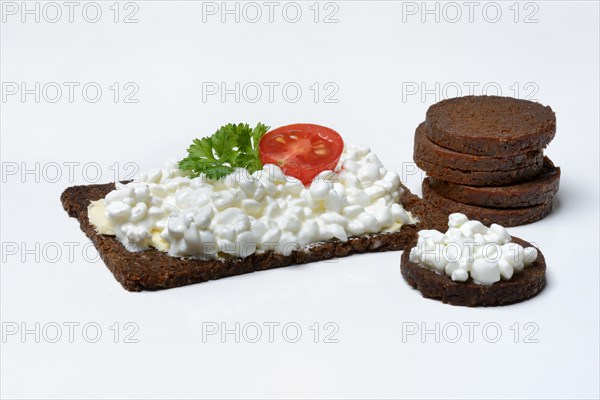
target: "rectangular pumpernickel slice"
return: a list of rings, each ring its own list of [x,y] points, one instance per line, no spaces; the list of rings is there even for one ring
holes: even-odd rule
[[[243,259],[205,261],[194,259],[173,257],[154,249],[141,252],[129,252],[115,237],[98,234],[89,221],[87,209],[90,202],[103,198],[115,187],[114,183],[96,185],[76,186],[67,188],[61,195],[62,205],[69,215],[77,219],[83,232],[91,239],[106,265],[125,289],[130,291],[157,290],[172,288],[246,273],[346,256],[358,253],[400,250],[415,237],[419,229],[437,229],[444,232],[447,227],[447,215],[433,208],[420,198],[414,195],[405,187],[401,202],[406,210],[411,212],[420,221],[415,225],[405,225],[398,232],[367,235],[348,239],[347,243],[335,240],[315,244],[286,256],[271,251],[253,254]]]

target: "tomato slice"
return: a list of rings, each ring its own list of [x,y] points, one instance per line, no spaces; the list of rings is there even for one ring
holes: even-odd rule
[[[316,175],[325,170],[333,170],[337,165],[341,156],[344,146],[342,138],[335,130],[319,125],[302,123],[283,126],[267,132],[261,139],[259,145],[260,160],[264,164],[275,164],[281,167],[286,175],[298,178],[306,185],[310,184]]]

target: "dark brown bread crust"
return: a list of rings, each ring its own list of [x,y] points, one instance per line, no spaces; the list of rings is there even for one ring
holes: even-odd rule
[[[507,185],[516,183],[531,179],[539,174],[543,166],[543,158],[539,158],[536,163],[526,167],[504,171],[500,170],[492,171],[482,171],[466,170],[455,168],[451,168],[431,163],[420,158],[414,153],[414,160],[417,166],[427,172],[428,175],[443,180],[454,183],[475,186],[496,186]]]
[[[101,199],[114,188],[114,183],[105,184],[69,187],[61,195],[62,205],[69,215],[77,219],[83,232],[91,239],[106,265],[124,288],[130,291],[153,290],[165,289],[262,270],[329,259],[358,253],[394,250],[401,250],[408,242],[414,238],[420,229],[446,229],[447,215],[430,207],[426,202],[414,195],[406,187],[401,200],[403,206],[421,221],[415,225],[405,225],[398,232],[378,234],[353,238],[344,243],[337,240],[312,245],[309,250],[293,252],[290,256],[284,256],[273,252],[257,253],[245,258],[225,261],[205,261],[172,257],[155,249],[134,253],[127,250],[115,237],[97,234],[94,227],[89,223],[87,209],[90,201]]]
[[[422,297],[440,300],[444,303],[453,305],[474,307],[479,306],[495,306],[506,305],[523,301],[536,295],[544,288],[546,280],[545,275],[546,265],[544,256],[538,248],[538,256],[535,262],[519,273],[515,273],[509,281],[502,280],[491,285],[482,285],[474,283],[471,278],[464,282],[455,282],[449,277],[438,273],[420,265],[409,261],[410,249],[415,246],[416,241],[404,248],[404,252],[401,258],[401,272],[406,281],[413,287],[421,291]],[[513,242],[517,243],[524,247],[528,247],[532,244],[513,236]]]
[[[535,222],[540,220],[550,213],[552,209],[552,197],[548,199],[545,203],[535,206],[519,208],[492,208],[469,205],[451,200],[438,193],[430,187],[428,179],[422,182],[423,198],[433,206],[449,214],[457,212],[463,213],[470,219],[478,220],[487,225],[495,223],[508,227],[522,225]]]
[[[556,117],[551,108],[534,102],[506,97],[492,96],[466,96],[442,101],[431,106],[426,113],[427,135],[431,140],[441,146],[462,153],[484,156],[503,157],[543,149],[554,137],[556,130]]]
[[[540,174],[531,180],[512,185],[504,186],[498,186],[478,187],[456,184],[444,181],[431,177],[426,178],[428,184],[434,191],[451,200],[458,202],[477,206],[497,208],[514,208],[529,207],[546,203],[552,199],[559,189],[560,173],[560,168],[555,166],[547,157],[544,160],[544,165]]]
[[[479,156],[461,153],[445,148],[434,143],[427,137],[425,123],[421,123],[416,130],[414,142],[414,154],[417,158],[442,167],[470,171],[508,171],[523,168],[528,168],[538,166],[543,157],[543,151],[539,150],[529,152],[508,157]]]

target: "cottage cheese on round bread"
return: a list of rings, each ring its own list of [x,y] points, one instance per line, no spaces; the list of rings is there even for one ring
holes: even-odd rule
[[[478,221],[468,219],[465,214],[455,213],[449,216],[448,231],[444,233],[434,230],[419,230],[417,245],[410,250],[410,262],[417,263],[438,273],[445,274],[454,281],[465,282],[470,276],[475,283],[489,285],[502,280],[510,280],[515,272],[520,272],[527,266],[531,265],[537,258],[537,250],[534,246],[524,248],[518,244],[513,242],[505,228],[497,224],[487,227]]]

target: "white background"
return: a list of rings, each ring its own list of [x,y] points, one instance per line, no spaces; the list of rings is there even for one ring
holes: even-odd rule
[[[339,2],[321,5],[317,24],[312,2],[301,2],[301,21],[292,24],[282,17],[283,3],[278,3],[270,23],[267,6],[259,2],[263,18],[251,24],[255,10],[247,8],[237,24],[234,15],[204,14],[202,2],[146,1],[120,7],[119,23],[115,23],[111,2],[99,2],[103,15],[98,23],[85,22],[81,2],[69,23],[68,8],[60,3],[62,19],[52,24],[56,11],[49,8],[39,18],[3,9],[1,33],[1,152],[3,176],[1,195],[1,317],[4,336],[1,346],[1,397],[9,398],[142,397],[146,398],[253,397],[598,398],[599,392],[598,119],[599,11],[598,2],[499,2],[500,14],[486,2],[477,3],[470,23],[468,5],[427,2],[439,15],[424,13],[422,2]],[[117,161],[123,179],[125,163],[132,162],[142,170],[160,165],[169,157],[181,158],[192,138],[209,134],[227,122],[265,122],[273,127],[294,122],[312,122],[334,127],[347,141],[371,146],[387,167],[402,174],[410,189],[419,194],[422,175],[412,173],[412,138],[429,105],[470,85],[478,95],[486,83],[491,95],[499,87],[504,95],[534,98],[556,110],[559,130],[546,152],[563,172],[554,212],[539,223],[510,229],[510,233],[536,243],[542,249],[548,264],[548,287],[531,301],[507,307],[468,309],[425,299],[403,281],[399,272],[400,252],[364,255],[247,275],[158,292],[130,293],[122,289],[101,261],[91,262],[81,251],[89,241],[63,210],[58,198],[65,187],[94,181],[94,164],[83,173],[85,163],[99,163],[103,182],[115,180],[111,166]],[[265,86],[260,100],[251,104],[252,91],[236,102],[234,96],[205,96],[202,82],[225,82],[230,89],[238,82],[279,82],[271,103]],[[37,104],[33,95],[10,95],[11,82],[33,88],[36,82],[78,82],[72,104],[63,85],[63,97],[54,104],[50,86]],[[234,330],[236,321],[253,338],[252,322],[264,327],[258,344],[230,334],[202,337],[208,322]],[[124,96],[127,81],[137,84],[136,103],[115,102],[110,87],[118,81]],[[95,104],[82,97],[81,86],[94,81],[104,90]],[[302,94],[296,104],[283,97],[281,87],[291,81],[302,87]],[[303,328],[298,343],[287,342],[296,332],[281,333],[282,325],[292,322]],[[327,82],[337,85],[336,103],[323,102]],[[136,343],[125,343],[127,321],[137,325]],[[34,330],[39,322],[39,344],[34,333],[6,335],[14,327]],[[327,321],[340,329],[332,336],[338,343],[325,343]],[[121,22],[137,6],[137,24]],[[267,322],[280,323],[269,343]],[[310,88],[317,81],[322,94],[316,103]],[[94,325],[103,329],[98,343],[87,343],[95,337]],[[21,175],[23,168],[34,169],[38,162],[41,173]],[[333,11],[337,23],[323,23],[323,17]],[[66,323],[77,323],[71,343]],[[56,324],[62,327],[62,337],[53,344]],[[75,162],[72,179],[64,162]],[[311,325],[320,323],[317,344]],[[477,323],[470,341],[467,323]],[[84,336],[81,328],[87,323],[93,324]],[[26,253],[38,243],[38,254]],[[288,8],[287,19],[294,19],[294,10]],[[452,344],[459,325],[462,335]],[[54,163],[62,166],[58,180]],[[70,260],[68,245],[76,246]],[[115,344],[115,322],[120,333]]]

